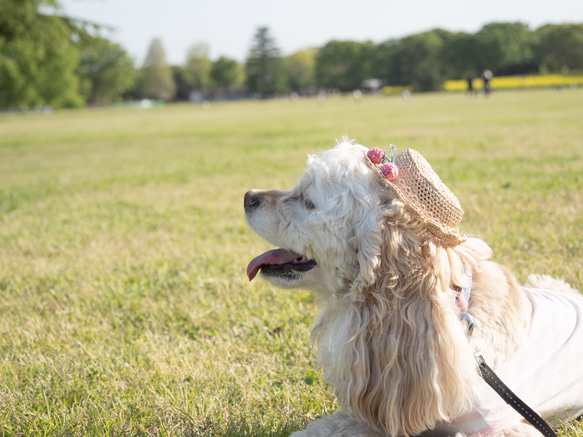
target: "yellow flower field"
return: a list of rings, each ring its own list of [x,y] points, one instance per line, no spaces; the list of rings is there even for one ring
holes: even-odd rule
[[[562,86],[575,87],[579,85],[583,85],[583,76],[566,76],[558,74],[553,74],[549,75],[540,75],[510,76],[494,77],[491,81],[492,88],[496,89],[511,88],[554,87]],[[449,80],[444,83],[445,90],[450,91],[462,91],[467,89],[467,80]],[[480,77],[474,80],[474,88],[479,89],[483,88],[483,81]]]

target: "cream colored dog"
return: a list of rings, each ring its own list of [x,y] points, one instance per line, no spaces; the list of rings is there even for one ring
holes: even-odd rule
[[[319,359],[343,409],[320,419],[293,436],[517,436],[541,435],[500,399],[480,377],[474,351],[480,351],[499,376],[528,404],[549,421],[574,419],[583,412],[583,298],[564,282],[546,277],[533,277],[529,288],[520,287],[509,270],[488,260],[492,252],[482,240],[464,237],[457,228],[459,204],[431,169],[415,151],[406,151],[411,161],[406,163],[401,153],[394,162],[400,173],[393,181],[383,180],[379,165],[366,157],[367,148],[345,141],[328,151],[309,158],[306,171],[292,191],[247,191],[244,202],[247,222],[262,237],[279,248],[259,256],[248,265],[250,281],[260,272],[265,279],[282,288],[312,289],[321,299],[323,309],[311,335],[319,350]],[[470,339],[458,304],[462,290],[469,290],[468,277],[472,280],[468,311],[477,324]],[[421,179],[431,182],[429,189],[413,187]]]

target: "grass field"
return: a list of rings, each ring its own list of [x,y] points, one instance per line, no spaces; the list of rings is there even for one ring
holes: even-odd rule
[[[248,283],[244,269],[251,258],[270,247],[249,229],[243,218],[242,197],[248,188],[292,188],[309,154],[330,147],[345,134],[370,147],[394,144],[401,150],[409,146],[422,152],[460,200],[466,212],[461,230],[488,240],[495,253],[495,259],[510,266],[522,282],[529,273],[546,273],[561,277],[583,290],[583,90],[521,92],[498,92],[488,100],[467,100],[460,94],[415,95],[408,102],[397,98],[366,98],[358,104],[349,98],[332,98],[320,107],[314,100],[251,102],[213,104],[209,109],[179,105],[143,111],[125,109],[61,112],[48,116],[35,114],[0,116],[0,435],[117,436],[181,435],[284,436],[339,406],[315,363],[308,336],[317,310],[312,293],[277,290],[260,280]],[[583,423],[576,422],[560,432],[562,436],[583,436]]]

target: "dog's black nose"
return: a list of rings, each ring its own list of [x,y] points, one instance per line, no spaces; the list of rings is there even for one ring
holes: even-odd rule
[[[254,209],[260,206],[260,202],[261,203],[259,194],[254,190],[249,190],[251,191],[246,192],[244,198],[244,207],[246,211]]]

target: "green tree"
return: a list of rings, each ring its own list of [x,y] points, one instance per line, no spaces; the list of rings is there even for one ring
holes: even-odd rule
[[[205,43],[201,42],[191,46],[188,51],[186,62],[183,68],[183,76],[186,83],[193,89],[202,90],[210,85],[210,72],[212,65],[212,63],[209,58],[209,46]]]
[[[411,85],[420,91],[431,91],[440,89],[443,82],[443,67],[441,59],[441,49],[452,37],[452,33],[438,29],[430,31],[413,35],[394,41],[387,42],[384,47],[384,51],[390,58],[384,64],[384,71],[387,76],[381,78],[386,79],[391,85]],[[377,64],[383,66],[377,59]],[[380,53],[376,58],[381,58]]]
[[[540,61],[542,67],[552,71],[558,72],[566,69],[571,70],[583,70],[583,24],[550,24],[540,27],[536,32],[540,39]]]
[[[55,1],[47,0],[0,0],[0,106],[33,105],[51,105],[56,108],[65,107],[74,107],[82,105],[83,101],[78,91],[78,81],[75,72],[79,59],[79,51],[71,37],[78,31],[67,18],[49,14],[42,14],[39,7],[43,6],[50,12],[57,12],[57,5]]]
[[[382,79],[386,84],[395,85],[398,83],[397,74],[396,55],[399,51],[400,43],[400,39],[391,39],[377,45],[373,48],[371,56],[371,77]]]
[[[529,29],[528,25],[518,22],[512,23],[491,23],[484,26],[476,35],[482,49],[483,65],[491,70],[497,75],[510,74],[521,74],[537,70],[539,62],[536,56],[537,50],[537,35]]]
[[[173,80],[175,84],[175,94],[174,99],[183,101],[188,100],[192,89],[190,85],[186,83],[184,76],[184,72],[183,67],[178,65],[178,66],[171,66]]]
[[[283,71],[287,78],[287,81],[291,89],[297,92],[300,92],[305,90],[311,86],[315,86],[315,57],[317,53],[317,49],[307,49],[303,50],[300,50],[282,59],[283,63]]]
[[[133,86],[136,73],[133,60],[121,46],[104,38],[84,35],[80,38],[81,59],[76,71],[81,83],[81,92],[86,101],[112,101],[119,98],[123,93]]]
[[[352,90],[360,87],[364,79],[370,77],[371,71],[371,62],[374,46],[372,42],[337,41],[335,40],[329,42],[323,47],[319,51],[315,59],[315,74],[316,82],[319,86],[327,88],[338,88],[344,91]]]
[[[480,73],[488,67],[483,56],[484,50],[482,44],[475,34],[469,34],[464,32],[460,32],[453,35],[451,39],[445,44],[442,50],[441,57],[444,69],[445,77],[449,79],[464,79],[472,74],[476,75]]]
[[[154,38],[151,43],[142,69],[141,82],[142,80],[142,95],[148,98],[161,99],[166,101],[171,100],[175,92],[175,85],[170,67],[167,63],[164,49],[160,38]]]
[[[279,92],[284,92],[288,90],[285,78],[282,72],[280,51],[276,44],[275,39],[271,36],[268,27],[259,27],[255,34],[253,43],[247,58],[245,67],[246,77],[246,84],[251,92],[260,94],[264,98]]]
[[[212,81],[215,86],[223,88],[226,88],[233,85],[237,85],[243,83],[243,74],[244,74],[240,65],[236,60],[223,56],[221,56],[218,60],[213,63],[211,68],[210,75]]]

